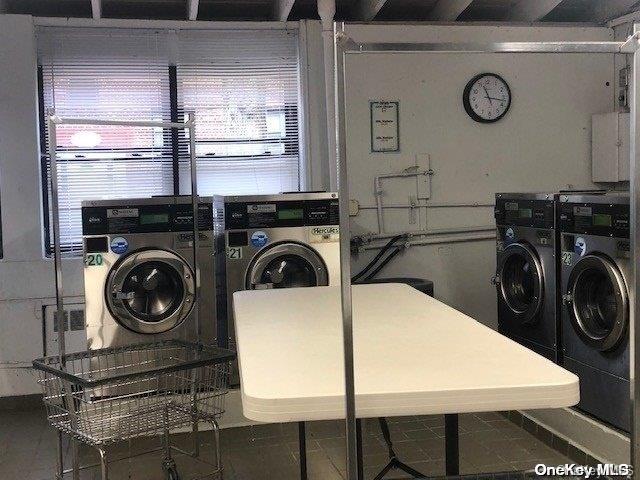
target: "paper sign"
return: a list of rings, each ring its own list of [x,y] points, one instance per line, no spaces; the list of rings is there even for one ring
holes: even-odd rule
[[[371,127],[371,152],[399,152],[400,148],[399,143],[399,102],[377,101],[370,101]]]

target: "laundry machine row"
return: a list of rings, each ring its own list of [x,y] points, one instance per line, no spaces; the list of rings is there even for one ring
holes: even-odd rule
[[[559,364],[580,376],[581,394],[579,409],[621,430],[629,431],[629,326],[628,280],[630,275],[629,196],[623,193],[575,193],[515,194],[500,193],[496,195],[497,253],[497,269],[494,281],[497,288],[499,332]]]
[[[337,193],[310,192],[260,196],[200,197],[198,209],[199,244],[196,263],[193,258],[193,218],[191,196],[162,197],[116,200],[84,201],[82,207],[85,300],[88,348],[95,349],[172,339],[197,340],[193,306],[197,303],[201,342],[235,349],[235,335],[232,304],[234,291],[250,289],[287,288],[336,285],[340,283],[339,209]],[[239,379],[234,368],[232,381]]]

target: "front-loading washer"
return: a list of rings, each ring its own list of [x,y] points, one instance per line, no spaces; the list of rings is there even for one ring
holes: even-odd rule
[[[498,313],[498,326],[501,333],[553,361],[557,359],[556,247],[557,241],[555,218],[555,194],[547,193],[497,193],[496,198],[495,216],[497,229],[497,268],[494,280],[497,291]]]
[[[197,295],[198,315],[202,343],[216,344],[216,318],[214,260],[214,197],[200,197],[198,206],[199,226],[199,247],[195,267],[193,256],[193,215],[191,197],[160,197],[140,199],[87,201],[82,203],[84,277],[88,349],[96,349],[173,339],[192,341],[199,339],[194,320],[194,302]]]
[[[232,303],[234,292],[255,289],[292,288],[335,285],[340,285],[340,259],[338,195],[334,193],[313,193],[309,192],[272,195],[225,197],[225,211],[224,215],[226,260],[226,295],[227,323],[219,323],[219,334],[220,346],[235,349],[235,334]]]
[[[630,243],[630,210],[628,193],[609,193],[605,195],[560,195],[558,206],[558,225],[561,231],[561,256],[560,260],[562,307],[562,334],[563,366],[579,376],[581,393],[578,408],[591,415],[624,431],[630,431],[629,337],[629,294],[628,287],[631,276]]]

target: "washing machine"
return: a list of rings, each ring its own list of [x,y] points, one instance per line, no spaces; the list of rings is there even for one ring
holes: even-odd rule
[[[560,268],[562,303],[562,334],[563,366],[579,376],[581,395],[579,409],[621,430],[628,431],[630,426],[629,365],[629,301],[628,282],[631,278],[630,227],[630,214],[629,195],[624,193],[611,193],[604,195],[560,195],[558,206],[558,224],[560,231],[561,255]]]
[[[226,273],[228,320],[223,328],[227,329],[225,337],[220,331],[219,338],[227,340],[219,346],[235,348],[232,301],[234,292],[242,290],[340,285],[339,209],[337,193],[298,193],[258,196],[225,196]]]
[[[496,198],[495,217],[497,228],[497,269],[494,277],[497,293],[499,331],[510,338],[553,361],[557,360],[557,337],[556,252],[557,238],[555,223],[555,194],[547,193],[497,193]]]
[[[89,349],[95,349],[170,339],[197,340],[194,310],[194,301],[198,293],[198,315],[201,331],[201,342],[216,344],[216,320],[214,260],[214,202],[223,200],[211,197],[198,199],[199,245],[196,268],[193,261],[193,217],[191,196],[101,201],[86,201],[82,203],[82,217],[87,338]]]

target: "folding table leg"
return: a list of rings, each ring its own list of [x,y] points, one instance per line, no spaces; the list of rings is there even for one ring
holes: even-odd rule
[[[357,448],[357,470],[358,480],[364,480],[363,457],[363,450],[362,427],[362,419],[356,419],[356,426]]]
[[[301,480],[307,480],[307,462],[306,439],[306,435],[305,422],[298,422],[299,444],[300,466],[300,476]]]
[[[459,445],[458,414],[447,414],[445,417],[445,451],[446,473],[447,476],[455,476],[459,475]]]

